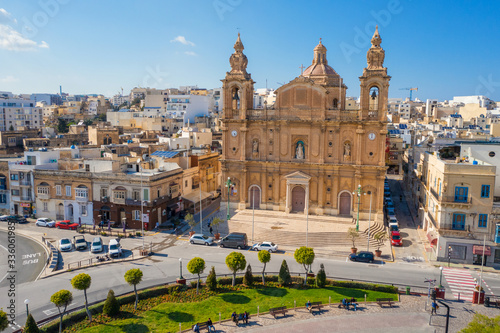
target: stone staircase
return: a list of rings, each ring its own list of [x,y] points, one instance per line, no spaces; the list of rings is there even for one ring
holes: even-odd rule
[[[374,235],[381,232],[386,232],[384,227],[381,223],[375,222],[370,227],[370,237],[369,241],[370,245],[371,246],[377,247],[378,246],[383,244],[375,239],[374,240]],[[366,241],[368,238],[368,228],[361,232],[360,235],[360,239],[364,239]]]

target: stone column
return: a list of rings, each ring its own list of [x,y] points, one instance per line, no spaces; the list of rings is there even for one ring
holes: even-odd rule
[[[288,180],[287,179],[286,194],[286,204],[285,213],[290,213],[290,205],[291,197],[290,184]]]

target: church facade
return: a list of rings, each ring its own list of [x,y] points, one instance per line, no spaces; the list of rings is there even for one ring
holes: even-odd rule
[[[244,208],[324,215],[356,216],[358,208],[358,197],[355,193],[361,184],[360,218],[368,218],[370,206],[370,196],[372,196],[372,219],[381,219],[383,206],[383,186],[386,173],[385,161],[386,123],[387,102],[390,77],[383,66],[385,51],[380,47],[381,39],[377,29],[373,35],[371,48],[367,52],[367,66],[360,77],[360,110],[345,110],[347,88],[339,74],[328,63],[326,56],[327,51],[321,40],[315,48],[312,64],[298,77],[277,89],[275,106],[253,109],[254,82],[246,69],[248,62],[239,33],[230,60],[231,70],[222,81],[224,93],[223,124],[223,153],[221,158],[223,181],[229,179],[233,185],[229,195],[230,205],[235,208]],[[228,187],[222,187],[223,202],[228,200]]]

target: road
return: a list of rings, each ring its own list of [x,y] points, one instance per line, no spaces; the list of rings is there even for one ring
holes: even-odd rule
[[[8,253],[8,235],[6,231],[0,230],[0,288],[5,287],[10,283],[7,281],[8,271],[16,271],[16,283],[21,284],[28,282],[35,281],[38,276],[43,269],[47,258],[47,253],[42,245],[35,241],[16,232],[15,247],[16,266],[14,270],[10,269],[7,265]]]
[[[396,216],[399,224],[401,236],[404,244],[400,247],[393,247],[395,256],[395,260],[407,262],[424,262],[425,260],[424,249],[417,233],[417,226],[414,222],[400,184],[398,180],[389,178],[389,183],[391,194],[395,207]]]

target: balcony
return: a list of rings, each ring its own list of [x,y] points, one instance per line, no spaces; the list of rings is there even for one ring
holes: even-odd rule
[[[46,193],[38,193],[37,196],[40,199],[50,199],[50,195]]]
[[[23,179],[19,181],[19,185],[22,186],[31,186],[31,182],[32,181]]]
[[[472,197],[442,196],[440,201],[443,206],[455,207],[460,208],[469,208],[472,204]]]
[[[430,188],[431,195],[432,194],[435,198],[435,199],[439,201],[440,200],[439,196],[433,188]]]
[[[74,198],[77,200],[75,201],[80,202],[88,202],[88,197],[79,196]]]
[[[20,196],[20,200],[23,201],[31,201],[32,199],[32,197],[30,196]]]

